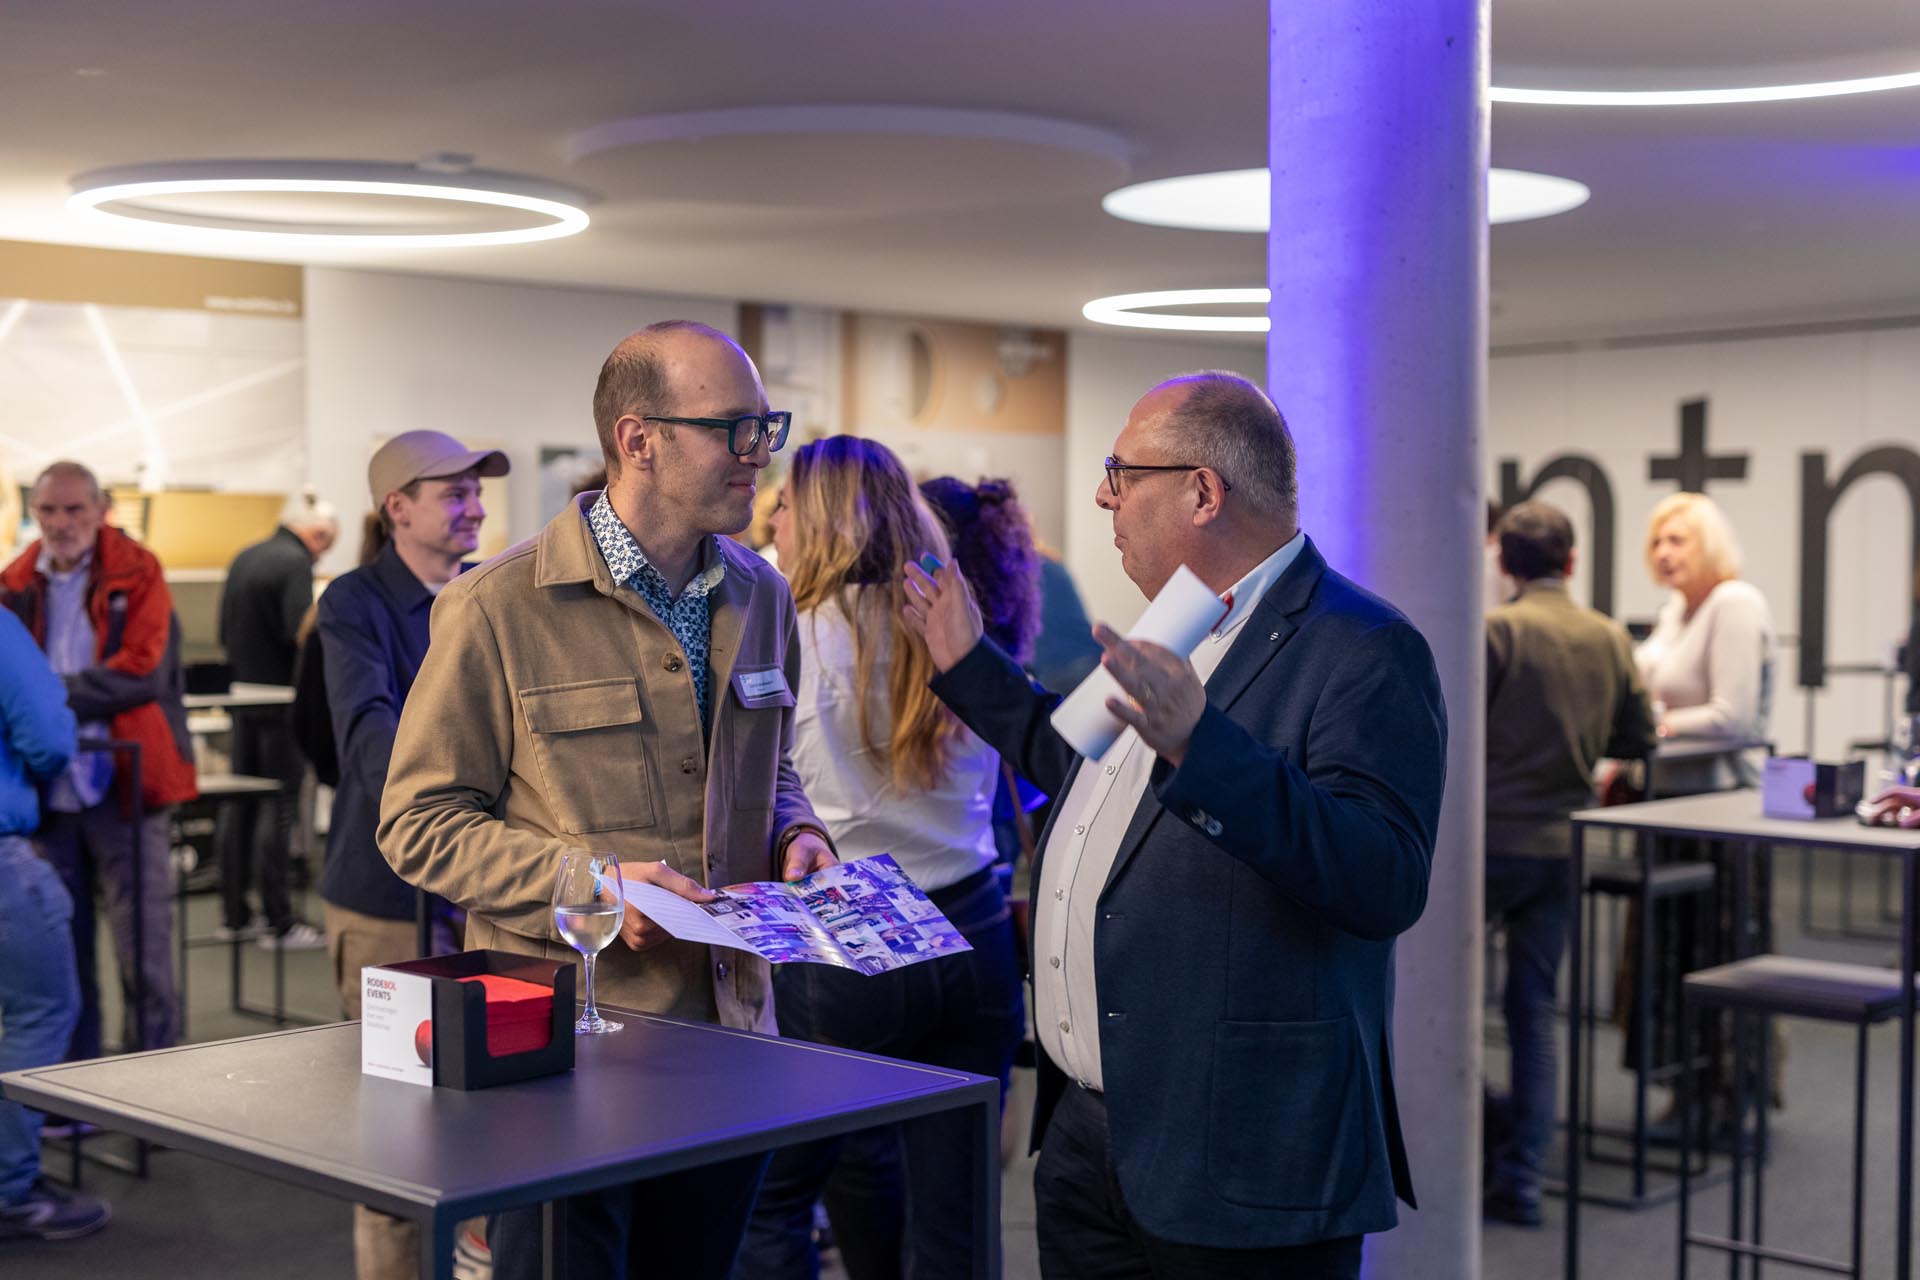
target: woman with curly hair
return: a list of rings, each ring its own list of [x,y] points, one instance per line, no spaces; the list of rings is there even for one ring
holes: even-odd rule
[[[889,853],[971,943],[973,949],[872,977],[810,963],[775,970],[776,1015],[783,1035],[994,1076],[1004,1085],[1025,1022],[1008,908],[995,874],[991,806],[999,759],[930,693],[931,658],[903,623],[903,565],[926,553],[948,558],[948,541],[895,454],[876,442],[843,434],[798,449],[771,521],[775,548],[799,612],[802,674],[796,693],[794,765],[842,860]],[[972,1275],[969,1121],[956,1112],[849,1138],[863,1176],[830,1180],[844,1144],[836,1138],[775,1153],[736,1271],[736,1280],[817,1276],[811,1212],[823,1190],[849,1275]]]
[[[982,615],[984,634],[1023,665],[1030,661],[1041,614],[1039,587],[1040,560],[1027,514],[1007,479],[983,479],[976,487],[950,476],[924,481],[919,490],[940,517],[953,549],[953,559],[971,588]]]

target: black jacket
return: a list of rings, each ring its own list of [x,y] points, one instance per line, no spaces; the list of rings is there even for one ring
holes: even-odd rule
[[[296,534],[281,526],[267,539],[242,550],[229,567],[220,603],[219,638],[236,681],[290,686],[294,673],[297,631],[313,599],[313,558]]]

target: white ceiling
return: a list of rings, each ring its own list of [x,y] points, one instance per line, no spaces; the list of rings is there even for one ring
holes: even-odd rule
[[[0,238],[157,245],[83,228],[62,207],[71,176],[91,168],[194,158],[323,158],[406,162],[438,151],[595,192],[592,228],[570,240],[504,248],[328,254],[309,259],[392,269],[1077,326],[1088,297],[1135,290],[1265,283],[1260,237],[1136,227],[1101,213],[1099,196],[1126,181],[1265,163],[1267,5],[1261,0],[976,0],[945,6],[902,0],[334,0],[296,5],[265,0],[6,0],[0,22]],[[1495,343],[1920,311],[1920,89],[1853,98],[1734,107],[1593,110],[1501,105],[1493,110],[1493,162],[1574,177],[1593,187],[1592,202],[1569,215],[1492,231]],[[1494,0],[1494,81],[1536,87],[1693,87],[1852,77],[1920,69],[1920,7],[1907,0]],[[1110,131],[1125,141],[1132,161],[1006,141],[830,135],[705,138],[581,151],[583,132],[627,117],[761,105],[931,106],[1038,114]]]

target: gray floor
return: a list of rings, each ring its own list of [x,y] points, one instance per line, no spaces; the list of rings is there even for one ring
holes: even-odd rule
[[[85,1188],[114,1201],[115,1221],[96,1237],[59,1245],[0,1244],[0,1274],[11,1280],[90,1276],[181,1278],[209,1276],[346,1277],[351,1275],[350,1210],[342,1204],[177,1152],[162,1152],[144,1182],[91,1164],[84,1169]],[[1789,1027],[1788,1108],[1774,1117],[1775,1154],[1766,1174],[1766,1239],[1781,1246],[1838,1257],[1846,1249],[1853,1047],[1851,1031],[1803,1022]],[[1602,1277],[1654,1277],[1674,1274],[1676,1218],[1671,1206],[1631,1213],[1588,1207],[1582,1214],[1584,1274]],[[1891,1275],[1896,1031],[1889,1025],[1871,1034],[1867,1275]],[[1484,1275],[1492,1280],[1533,1280],[1560,1274],[1562,1205],[1550,1199],[1545,1229],[1525,1230],[1489,1224],[1483,1237]],[[209,947],[191,953],[189,1034],[196,1041],[256,1033],[267,1025],[228,1010],[227,950]],[[1871,963],[1890,962],[1894,948],[1886,941],[1808,939],[1798,933],[1799,861],[1789,854],[1781,857],[1777,909],[1781,950]],[[1037,1276],[1029,1161],[1017,1155],[1009,1163],[1002,1196],[1006,1273],[1013,1280]],[[288,1004],[300,1012],[325,1015],[333,1002],[324,952],[288,956]],[[1618,1040],[1602,1031],[1601,1111],[1615,1119],[1629,1113],[1626,1078],[1616,1070]],[[1840,877],[1829,855],[1818,862],[1815,901],[1820,920],[1836,920]],[[247,997],[254,1002],[271,997],[271,957],[245,947]],[[1698,1226],[1709,1231],[1725,1224],[1726,1190],[1706,1190],[1696,1201]],[[1874,880],[1861,872],[1855,882],[1857,924],[1877,924]],[[1010,1130],[1022,1133],[1031,1094],[1031,1073],[1017,1073]],[[1501,1078],[1505,1061],[1495,1015],[1487,1038],[1488,1071]],[[195,931],[213,924],[214,900],[204,896],[192,902]],[[65,1158],[49,1151],[48,1171],[65,1176]],[[1707,1254],[1695,1252],[1695,1267],[1724,1265]]]

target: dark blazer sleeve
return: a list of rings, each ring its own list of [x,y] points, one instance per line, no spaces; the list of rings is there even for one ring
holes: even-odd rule
[[[984,638],[947,672],[934,676],[929,687],[962,721],[1036,787],[1051,795],[1057,794],[1078,758],[1072,747],[1050,725],[1049,718],[1060,697],[1035,685],[1012,658],[990,640]]]
[[[1447,723],[1437,672],[1425,641],[1409,623],[1398,620],[1376,625],[1329,661],[1308,722],[1304,771],[1283,751],[1269,750],[1219,708],[1208,704],[1179,768],[1158,761],[1151,783],[1163,807],[1332,925],[1365,939],[1386,940],[1412,927],[1424,910],[1444,780]]]

